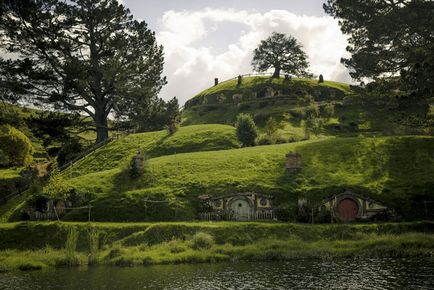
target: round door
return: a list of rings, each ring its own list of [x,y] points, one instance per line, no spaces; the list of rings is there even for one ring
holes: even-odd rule
[[[345,198],[341,200],[340,200],[337,206],[336,211],[339,218],[343,221],[350,221],[354,220],[357,216],[358,211],[359,207],[356,201],[350,198]]]
[[[250,218],[251,209],[249,203],[245,200],[243,200],[239,199],[241,200],[236,200],[231,203],[231,208],[234,214],[234,218],[237,220],[249,220]]]

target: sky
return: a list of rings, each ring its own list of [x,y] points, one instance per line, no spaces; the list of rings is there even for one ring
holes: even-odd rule
[[[160,97],[166,100],[176,96],[181,104],[203,90],[213,85],[216,77],[221,81],[243,74],[253,73],[253,69],[251,65],[252,53],[262,39],[267,38],[274,31],[294,36],[303,46],[310,60],[310,71],[317,75],[323,74],[324,79],[345,82],[352,82],[347,70],[340,62],[340,58],[346,56],[347,37],[342,34],[337,21],[323,12],[321,0],[224,0],[123,0],[122,3],[129,9],[136,19],[146,21],[151,29],[156,32],[157,42],[164,46],[165,58],[164,73],[169,83],[160,91]]]

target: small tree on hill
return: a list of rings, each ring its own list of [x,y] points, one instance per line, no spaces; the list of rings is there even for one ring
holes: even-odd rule
[[[258,134],[256,126],[253,119],[249,114],[244,114],[242,113],[237,116],[237,120],[235,125],[237,137],[243,147],[250,146],[254,146],[255,144],[255,140]]]
[[[266,122],[265,127],[265,131],[267,136],[274,141],[277,139],[278,135],[278,130],[283,128],[284,127],[282,123],[277,121],[272,117],[270,117]]]
[[[273,77],[277,78],[280,77],[280,71],[284,71],[285,73],[292,74],[299,76],[305,76],[309,74],[306,71],[308,64],[307,56],[302,49],[302,47],[294,37],[285,35],[280,33],[273,32],[273,34],[265,40],[262,40],[258,47],[254,51],[253,56],[252,65],[256,71],[263,72],[271,68],[274,68],[274,72]]]

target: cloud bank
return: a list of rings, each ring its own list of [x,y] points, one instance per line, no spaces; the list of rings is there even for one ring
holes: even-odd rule
[[[159,27],[157,37],[158,42],[164,46],[165,56],[165,62],[164,75],[168,77],[168,82],[159,95],[165,99],[177,96],[182,104],[196,94],[212,85],[214,77],[224,80],[238,75],[252,72],[251,62],[253,51],[261,40],[267,38],[273,31],[291,35],[301,42],[309,58],[311,71],[315,74],[323,74],[325,79],[346,82],[351,81],[346,68],[340,64],[340,58],[347,55],[345,48],[347,44],[346,38],[340,30],[337,21],[327,16],[320,17],[314,16],[297,15],[285,10],[274,10],[264,13],[216,9],[206,9],[198,11],[166,11],[159,21]]]

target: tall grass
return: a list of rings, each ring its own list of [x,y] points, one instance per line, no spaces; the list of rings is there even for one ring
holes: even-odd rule
[[[93,228],[92,228],[88,230],[89,254],[88,257],[88,265],[93,265],[98,264],[99,260],[99,253],[100,243],[99,245],[100,234],[98,230]]]
[[[70,227],[69,230],[66,241],[65,247],[66,257],[65,261],[65,265],[70,266],[78,265],[79,264],[79,260],[76,254],[77,242],[79,235],[79,233],[76,227]]]

